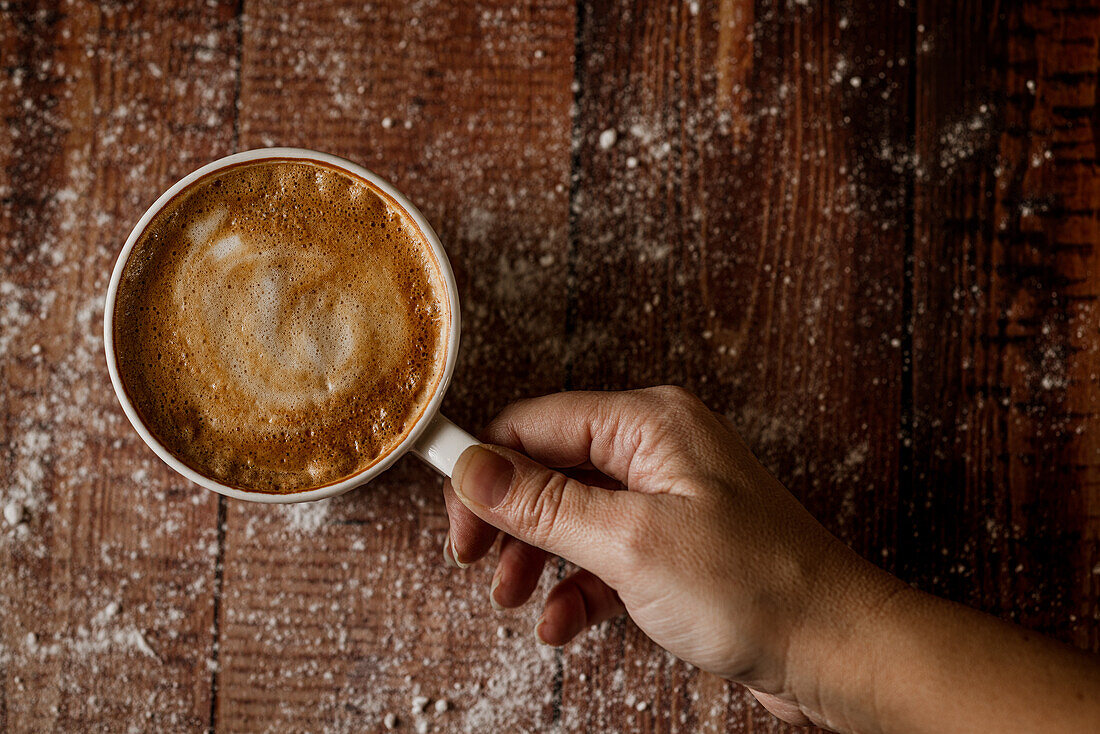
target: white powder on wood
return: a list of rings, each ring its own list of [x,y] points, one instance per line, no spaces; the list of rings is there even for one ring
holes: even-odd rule
[[[287,522],[287,528],[302,533],[314,533],[321,529],[329,518],[331,507],[331,500],[320,500],[312,502],[293,503],[279,506]]]
[[[16,526],[23,522],[25,517],[25,513],[23,505],[16,501],[11,501],[4,505],[3,514],[5,519],[8,524],[12,526]]]

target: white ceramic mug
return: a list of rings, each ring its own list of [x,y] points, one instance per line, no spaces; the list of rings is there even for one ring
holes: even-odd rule
[[[453,372],[459,344],[460,324],[458,292],[451,267],[439,238],[421,212],[395,187],[363,167],[332,155],[299,148],[267,148],[236,153],[208,164],[189,174],[170,188],[144,213],[126,240],[113,271],[106,298],[104,314],[104,342],[108,369],[115,392],[128,419],[146,444],[170,467],[198,485],[233,498],[268,503],[304,502],[336,496],[366,484],[410,450],[446,476],[450,476],[458,456],[469,446],[478,443],[475,439],[438,412]],[[435,257],[445,288],[450,321],[443,372],[435,392],[419,418],[396,447],[368,468],[337,482],[309,490],[280,494],[247,491],[222,484],[200,474],[176,458],[152,434],[142,421],[123,387],[119,374],[113,336],[113,318],[119,283],[128,258],[136,242],[155,215],[179,193],[201,178],[229,166],[268,159],[295,160],[323,163],[365,180],[382,191],[406,212],[419,229]]]

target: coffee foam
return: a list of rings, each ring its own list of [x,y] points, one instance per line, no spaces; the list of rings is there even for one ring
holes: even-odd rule
[[[116,351],[123,383],[144,422],[167,449],[197,471],[220,482],[256,491],[295,491],[328,484],[365,469],[392,450],[423,411],[441,377],[449,320],[441,278],[432,251],[409,216],[367,183],[319,164],[281,160],[248,164],[221,171],[190,186],[155,217],[136,244],[124,270],[115,313]]]

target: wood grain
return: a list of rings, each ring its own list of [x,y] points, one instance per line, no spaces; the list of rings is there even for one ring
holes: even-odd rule
[[[686,386],[736,423],[765,462],[830,528],[877,561],[890,536],[897,474],[905,207],[905,176],[882,151],[901,150],[906,143],[908,12],[881,3],[815,7],[727,2],[702,6],[621,2],[585,4],[579,47],[578,177],[574,205],[577,316],[571,339],[573,385],[585,388],[618,389],[670,382]],[[567,730],[744,731],[773,726],[774,720],[739,687],[729,687],[664,655],[626,622],[566,650],[563,701]]]
[[[1010,4],[972,2],[952,7],[924,2],[918,11],[914,230],[912,466],[902,487],[898,571],[919,585],[1093,650],[1100,649],[1096,613],[1100,590],[1097,516],[1100,511],[1100,364],[1096,300],[1100,290],[1096,82],[1100,44],[1100,14],[1094,4],[1062,2]]]
[[[372,12],[332,2],[248,5],[242,30],[240,147],[282,144],[324,149],[362,163],[396,184],[424,211],[447,247],[462,297],[463,346],[445,409],[459,422],[475,430],[512,399],[561,388],[568,239],[569,137],[574,19],[569,3],[382,3]],[[537,646],[529,632],[536,615],[532,608],[499,619],[487,603],[491,567],[449,572],[440,553],[447,526],[437,475],[410,457],[362,492],[316,507],[287,510],[232,504],[229,508],[225,550],[225,602],[220,628],[221,667],[216,725],[223,730],[379,730],[385,713],[400,715],[409,729],[422,720],[445,731],[542,731],[555,714],[542,693],[555,675],[556,655]],[[415,695],[448,700],[449,712],[413,715],[410,704]]]
[[[0,23],[2,136],[0,140],[0,299],[0,494],[25,509],[26,522],[14,528],[4,522],[0,544],[0,672],[0,728],[5,731],[192,730],[204,728],[208,719],[216,499],[182,480],[153,457],[126,422],[109,385],[102,350],[102,301],[111,267],[130,226],[162,190],[201,161],[229,152],[232,145],[233,92],[220,89],[234,54],[235,34],[226,26],[227,8],[214,4],[165,4],[164,13],[146,14],[134,8],[78,3],[5,4]]]
[[[144,208],[185,172],[236,149],[291,144],[342,154],[389,178],[421,207],[447,246],[462,294],[463,348],[445,412],[474,430],[514,398],[568,388],[619,389],[672,381],[689,387],[738,425],[769,468],[830,528],[866,556],[917,585],[1100,651],[1100,366],[1096,91],[1100,21],[1095,2],[857,2],[565,0],[386,0],[369,4],[318,2],[4,3],[0,5],[0,501],[24,508],[26,523],[0,526],[0,731],[376,731],[390,712],[404,731],[734,731],[787,731],[736,687],[694,670],[657,649],[625,619],[601,626],[561,652],[536,646],[530,633],[535,607],[498,615],[486,603],[491,568],[447,571],[439,551],[447,525],[435,475],[408,458],[362,492],[307,506],[271,507],[223,501],[183,482],[146,450],[117,407],[102,361],[102,295],[119,246]],[[431,699],[424,714],[411,711],[415,695]],[[566,570],[552,564],[543,589]]]

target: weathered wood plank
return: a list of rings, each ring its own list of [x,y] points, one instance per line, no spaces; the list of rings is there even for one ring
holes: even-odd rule
[[[574,20],[571,2],[482,2],[377,3],[368,9],[337,2],[248,5],[242,32],[241,148],[283,143],[321,149],[361,162],[395,183],[421,207],[447,246],[463,298],[463,347],[445,409],[460,423],[475,428],[516,397],[555,391],[562,386],[568,238],[569,138]],[[529,630],[537,614],[531,608],[499,616],[488,605],[489,568],[448,571],[440,553],[446,527],[438,476],[409,457],[363,491],[312,507],[273,508],[231,502],[228,509],[217,723],[221,730],[377,731],[386,713],[399,715],[406,731],[422,721],[441,731],[542,731],[556,715],[549,692],[558,664],[554,652],[537,646]],[[449,701],[448,712],[413,715],[409,709],[416,694]]]
[[[1100,593],[1100,380],[1096,298],[1100,293],[1100,227],[1095,128],[1100,15],[1090,3],[925,3],[920,4],[917,113],[913,345],[913,471],[901,498],[907,525],[899,555],[899,570],[920,585],[1091,649],[1100,649],[1100,629],[1095,614]]]
[[[438,552],[446,524],[434,475],[407,459],[367,490],[323,504],[283,509],[227,502],[220,536],[218,499],[178,480],[141,445],[114,403],[100,355],[101,298],[117,249],[144,206],[180,175],[237,147],[294,144],[343,154],[384,174],[418,201],[449,247],[463,294],[464,346],[447,410],[473,428],[513,398],[568,386],[622,388],[667,381],[688,385],[739,424],[769,467],[854,548],[921,586],[1100,650],[1100,482],[1097,181],[1095,139],[1098,15],[1089,3],[919,3],[913,11],[887,3],[684,2],[374,3],[369,9],[336,1],[247,5],[239,26],[237,4],[163,4],[155,13],[129,4],[6,3],[0,11],[0,501],[25,507],[26,523],[0,527],[0,730],[188,730],[376,730],[386,712],[437,730],[784,731],[738,690],[665,656],[624,620],[605,625],[559,654],[532,643],[533,608],[496,616],[486,604],[489,570],[445,571]],[[410,714],[414,695],[447,699],[450,711]]]
[[[198,730],[209,718],[216,500],[175,476],[144,447],[123,416],[110,387],[102,352],[102,302],[110,270],[128,230],[156,195],[199,162],[228,152],[232,147],[235,38],[229,8],[216,4],[166,3],[161,14],[113,3],[6,3],[0,13],[0,264],[0,504],[23,508],[25,523],[0,527],[0,661],[0,730],[12,731]]]
[[[578,177],[574,202],[577,315],[572,338],[573,382],[577,387],[622,388],[669,382],[686,385],[739,425],[763,460],[832,529],[876,561],[892,545],[898,457],[906,175],[889,153],[905,147],[910,14],[893,4],[815,5],[726,1],[711,3],[585,3],[579,45]],[[652,647],[630,624],[619,623],[566,652],[563,700],[567,730],[744,731],[774,727],[774,720],[740,690],[690,670]]]

